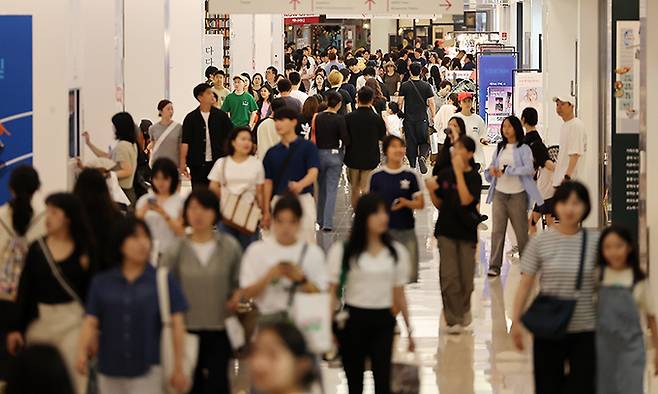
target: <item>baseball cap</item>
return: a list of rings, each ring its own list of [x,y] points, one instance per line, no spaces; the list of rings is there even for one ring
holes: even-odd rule
[[[236,75],[233,77],[233,81],[237,80],[235,79],[239,79],[241,80],[245,83],[247,83],[247,81],[246,77],[245,77],[241,75]]]
[[[469,92],[460,92],[458,95],[458,101],[460,101],[460,102],[465,99],[470,98],[472,99],[473,95],[473,93]]]
[[[573,97],[569,94],[561,94],[563,95],[554,96],[552,99],[553,102],[561,101],[562,102],[567,102],[573,105],[575,104],[574,101]]]

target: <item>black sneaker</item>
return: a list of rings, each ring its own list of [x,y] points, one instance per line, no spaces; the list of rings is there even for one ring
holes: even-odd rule
[[[426,166],[426,161],[425,157],[422,156],[418,158],[419,169],[420,169],[421,174],[426,174],[428,171],[427,164]]]
[[[499,276],[500,276],[500,272],[497,268],[492,267],[490,267],[487,274],[489,278],[495,278]]]

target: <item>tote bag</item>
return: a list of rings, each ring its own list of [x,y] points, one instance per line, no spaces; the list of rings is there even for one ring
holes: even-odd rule
[[[229,227],[236,229],[238,231],[247,235],[253,235],[256,231],[262,215],[261,209],[258,206],[256,198],[250,201],[244,198],[246,190],[239,194],[232,193],[228,192],[226,174],[226,163],[229,158],[225,158],[222,164],[222,192],[227,191],[227,194],[221,207],[222,223]]]

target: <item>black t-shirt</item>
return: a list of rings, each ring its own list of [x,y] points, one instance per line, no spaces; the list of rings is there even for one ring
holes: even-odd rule
[[[375,99],[373,103],[373,107],[374,107],[377,114],[381,116],[383,111],[384,113],[387,109],[387,100],[385,99]]]
[[[342,105],[339,111],[337,112],[341,115],[346,115],[347,113],[347,106],[348,104],[352,104],[352,100],[350,94],[345,90],[341,88],[331,88],[322,93],[325,98],[327,97],[327,93],[331,91],[336,91],[340,94],[341,94],[343,98]]]
[[[533,154],[534,162],[534,166],[536,170],[544,166],[547,160],[551,160],[547,148],[543,142],[538,132],[535,130],[527,133],[524,138],[524,143],[528,145],[531,149]]]
[[[319,149],[339,149],[341,139],[344,147],[351,143],[347,131],[347,127],[345,122],[345,118],[341,115],[335,114],[331,112],[321,112],[316,117],[315,123],[316,129],[316,144]]]
[[[341,89],[344,90],[349,93],[350,96],[353,103],[356,102],[356,96],[357,94],[355,86],[348,83],[343,83],[343,85],[341,85]]]
[[[350,77],[347,83],[348,83],[353,86],[356,87],[358,78],[363,74],[360,72],[358,73],[352,73],[351,72]]]
[[[428,99],[434,96],[431,86],[427,82],[416,80],[410,80],[401,84],[400,91],[400,96],[404,97],[404,109],[405,117],[411,120],[418,120],[427,119],[427,99]]]
[[[350,143],[346,148],[345,163],[347,167],[362,170],[371,170],[379,166],[380,158],[379,141],[383,139],[386,134],[386,128],[383,118],[379,116],[369,107],[359,107],[354,111],[345,116],[345,120],[347,127]]]
[[[473,169],[471,171],[464,173],[465,180],[468,189],[474,200],[469,206],[463,206],[460,202],[455,174],[451,166],[440,172],[437,178],[437,182],[440,188],[436,190],[436,195],[443,201],[440,209],[435,231],[436,236],[444,236],[448,238],[477,242],[477,225],[469,224],[473,221],[466,218],[470,215],[478,215],[476,206],[479,202],[481,193],[482,181],[480,174]]]

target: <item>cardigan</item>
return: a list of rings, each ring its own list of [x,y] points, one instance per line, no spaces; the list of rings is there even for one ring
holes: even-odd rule
[[[535,203],[538,205],[543,205],[544,201],[533,178],[535,172],[534,163],[534,159],[531,148],[527,144],[522,144],[513,150],[514,162],[514,166],[508,166],[505,171],[505,175],[519,176],[525,190],[528,195],[529,209],[533,207]],[[490,184],[486,203],[492,203],[496,188],[497,178],[492,175],[489,170],[493,166],[499,169],[499,155],[502,149],[497,149],[493,155],[491,163],[484,172],[485,178]]]

